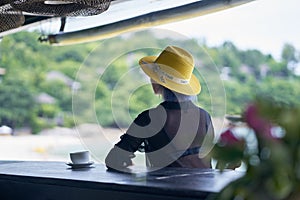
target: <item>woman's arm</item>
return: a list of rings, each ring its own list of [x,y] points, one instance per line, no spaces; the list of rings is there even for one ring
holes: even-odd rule
[[[110,169],[110,168],[118,170],[123,169],[133,164],[131,159],[135,157],[134,152],[136,152],[140,146],[144,141],[144,137],[140,138],[136,136],[143,134],[142,133],[138,133],[135,131],[142,131],[142,129],[136,129],[137,125],[139,127],[144,127],[150,122],[148,113],[149,112],[145,111],[138,116],[130,126],[126,133],[122,135],[120,141],[111,149],[106,158],[105,161],[106,166]]]

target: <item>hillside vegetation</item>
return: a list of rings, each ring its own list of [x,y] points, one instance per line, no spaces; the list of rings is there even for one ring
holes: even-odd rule
[[[4,37],[0,43],[0,71],[5,71],[4,75],[0,75],[0,125],[7,125],[14,128],[25,126],[30,127],[33,133],[37,133],[44,128],[55,126],[73,127],[75,123],[92,123],[97,122],[106,127],[126,127],[138,113],[145,109],[157,105],[160,101],[159,97],[153,95],[150,85],[145,84],[147,78],[137,69],[139,57],[150,55],[157,55],[158,50],[143,47],[149,47],[166,46],[172,43],[172,39],[154,37],[150,31],[133,33],[127,37],[117,37],[106,42],[97,42],[68,46],[52,46],[37,42],[39,34],[32,32],[22,32]],[[217,108],[212,106],[214,102],[224,102],[226,114],[240,114],[246,104],[258,95],[265,95],[282,104],[293,105],[299,104],[300,94],[300,79],[294,72],[299,60],[299,52],[290,44],[286,44],[282,50],[282,56],[280,60],[276,60],[270,55],[265,55],[258,50],[253,49],[245,50],[238,49],[234,44],[228,41],[219,46],[211,47],[195,39],[187,39],[173,42],[192,51],[194,56],[196,65],[200,66],[196,72],[202,84],[202,91],[198,97],[198,103],[216,116],[225,115]],[[218,90],[223,91],[225,95],[215,95],[211,92],[214,81],[223,84],[217,84]],[[142,50],[135,48],[140,45],[142,40],[143,45]],[[214,73],[209,73],[210,69]]]

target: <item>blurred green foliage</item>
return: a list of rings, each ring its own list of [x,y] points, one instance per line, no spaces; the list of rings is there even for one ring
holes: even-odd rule
[[[150,55],[157,55],[160,50],[154,47],[171,45],[173,40],[157,37],[149,31],[135,32],[127,37],[116,37],[105,43],[101,41],[67,46],[52,46],[38,42],[39,33],[31,32],[21,32],[4,37],[0,44],[0,67],[6,70],[5,76],[1,77],[0,90],[0,124],[16,127],[25,126],[30,126],[35,134],[44,127],[57,125],[66,126],[72,126],[76,123],[93,123],[95,118],[103,126],[120,126],[125,127],[143,110],[158,104],[162,100],[153,95],[150,85],[139,81],[149,82],[144,75],[137,70],[139,57]],[[208,47],[205,42],[190,38],[176,41],[176,44],[192,51],[194,55],[196,65],[200,67],[196,73],[202,84],[202,91],[198,97],[199,105],[218,116],[223,117],[221,112],[211,109],[212,102],[226,102],[226,114],[240,114],[244,106],[258,94],[272,96],[283,103],[292,105],[299,104],[300,94],[300,80],[287,65],[292,62],[297,63],[299,59],[297,50],[290,44],[285,45],[282,51],[282,59],[278,61],[270,55],[265,55],[257,50],[240,50],[233,43],[226,41],[220,46]],[[220,93],[225,87],[226,97],[211,96],[210,89],[205,81],[210,80],[212,84],[220,77],[224,78],[223,82],[224,88],[219,87]],[[42,102],[37,102],[36,97],[42,93],[46,93],[55,99],[55,103],[48,105]],[[49,79],[49,72],[58,71],[66,77],[69,82],[61,78]],[[137,45],[143,50],[136,49]],[[135,85],[141,85],[137,89]],[[75,122],[71,120],[74,116]]]
[[[246,125],[249,129],[249,134],[253,133],[257,143],[257,147],[255,151],[250,151],[249,147],[245,146],[243,142],[247,140],[247,136],[239,137],[239,139],[233,140],[228,133],[233,135],[234,127],[231,128],[222,133],[221,138],[213,148],[211,155],[218,160],[219,167],[223,170],[232,163],[242,163],[245,170],[244,175],[227,185],[214,199],[230,200],[235,199],[241,199],[254,200],[258,199],[291,200],[295,200],[300,198],[300,178],[299,174],[300,154],[300,126],[299,122],[300,112],[300,107],[278,101],[274,98],[264,97],[259,97],[255,100],[245,110],[243,119]],[[227,138],[231,139],[231,143],[227,143],[221,142]]]

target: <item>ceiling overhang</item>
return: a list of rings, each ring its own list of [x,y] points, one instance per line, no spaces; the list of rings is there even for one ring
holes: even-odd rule
[[[112,0],[108,10],[96,16],[80,17],[69,17],[65,18],[59,17],[25,15],[25,22],[23,26],[0,33],[0,37],[9,34],[17,32],[49,22],[57,21],[55,22],[61,25],[56,32],[49,34],[50,35],[43,39],[53,45],[64,45],[87,42],[113,37],[123,33],[151,27],[178,21],[192,18],[230,8],[253,1],[255,0],[185,0],[187,1],[176,0]],[[81,20],[82,25],[78,25]],[[65,27],[65,22],[67,23],[66,28]]]

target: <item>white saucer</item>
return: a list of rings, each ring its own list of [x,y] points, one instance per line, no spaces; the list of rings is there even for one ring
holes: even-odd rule
[[[91,161],[87,163],[74,164],[76,163],[68,162],[66,163],[67,165],[72,167],[73,168],[82,168],[89,167],[95,163],[92,161]]]

